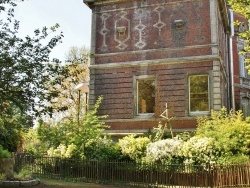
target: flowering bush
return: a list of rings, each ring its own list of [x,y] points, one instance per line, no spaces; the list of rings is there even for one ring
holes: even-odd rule
[[[160,140],[152,143],[149,143],[147,146],[146,157],[146,161],[151,163],[160,162],[167,164],[169,164],[176,163],[178,158],[179,158],[180,154],[179,152],[182,144],[183,144],[183,141],[179,139],[175,138],[171,139]]]
[[[211,111],[211,118],[204,117],[198,118],[198,127],[196,133],[197,136],[202,137],[206,137],[213,138],[215,143],[213,150],[216,151],[216,155],[219,159],[218,158],[219,163],[223,164],[228,163],[228,159],[233,158],[232,162],[237,164],[237,157],[241,164],[244,158],[247,161],[249,161],[250,151],[250,119],[248,118],[245,120],[241,111],[237,111],[236,113],[229,113],[228,115],[226,108],[223,108],[219,111]]]
[[[71,158],[74,154],[75,149],[76,151],[76,146],[73,144],[71,144],[67,146],[63,145],[65,144],[60,144],[55,150],[52,146],[47,152],[48,156],[53,157],[67,158]]]
[[[147,145],[150,141],[150,139],[146,137],[141,137],[135,138],[135,135],[129,135],[119,140],[118,145],[121,149],[122,154],[131,157],[129,158],[138,162],[140,162],[145,155]]]
[[[215,141],[213,138],[203,137],[194,136],[187,141],[183,143],[181,150],[181,154],[184,158],[184,164],[197,165],[213,165],[216,161],[216,157],[214,147]]]

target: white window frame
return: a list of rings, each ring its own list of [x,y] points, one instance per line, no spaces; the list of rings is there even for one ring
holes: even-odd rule
[[[189,115],[194,116],[205,115],[209,115],[210,113],[210,108],[211,110],[210,105],[210,81],[209,74],[191,74],[193,75],[189,75],[188,78],[188,96],[189,104],[188,102]],[[190,85],[190,78],[193,76],[207,76],[208,84],[208,100],[207,98],[208,102],[208,110],[206,111],[191,111],[191,104],[190,93],[191,95],[190,90],[191,90]]]

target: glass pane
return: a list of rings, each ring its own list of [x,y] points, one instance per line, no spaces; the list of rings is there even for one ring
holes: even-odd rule
[[[208,92],[208,76],[206,75],[197,75],[193,76],[190,76],[190,111],[209,111],[209,107]]]
[[[142,79],[141,80],[137,80],[137,91],[138,96],[137,101],[138,111],[139,115],[141,113],[154,113],[155,109],[155,82],[154,80]]]

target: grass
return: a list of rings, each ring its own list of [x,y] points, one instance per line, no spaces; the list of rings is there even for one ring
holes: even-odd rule
[[[111,186],[108,186],[96,184],[91,183],[75,182],[69,182],[60,180],[56,180],[45,178],[39,178],[42,184],[54,186],[70,187],[73,188],[81,188],[79,187],[84,188],[109,188],[107,187],[111,188]]]

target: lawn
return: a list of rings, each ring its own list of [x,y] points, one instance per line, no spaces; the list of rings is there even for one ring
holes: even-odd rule
[[[89,183],[82,183],[78,182],[78,183],[62,181],[58,180],[47,179],[45,178],[40,178],[41,184],[35,186],[35,188],[116,188],[113,186],[105,185]]]

